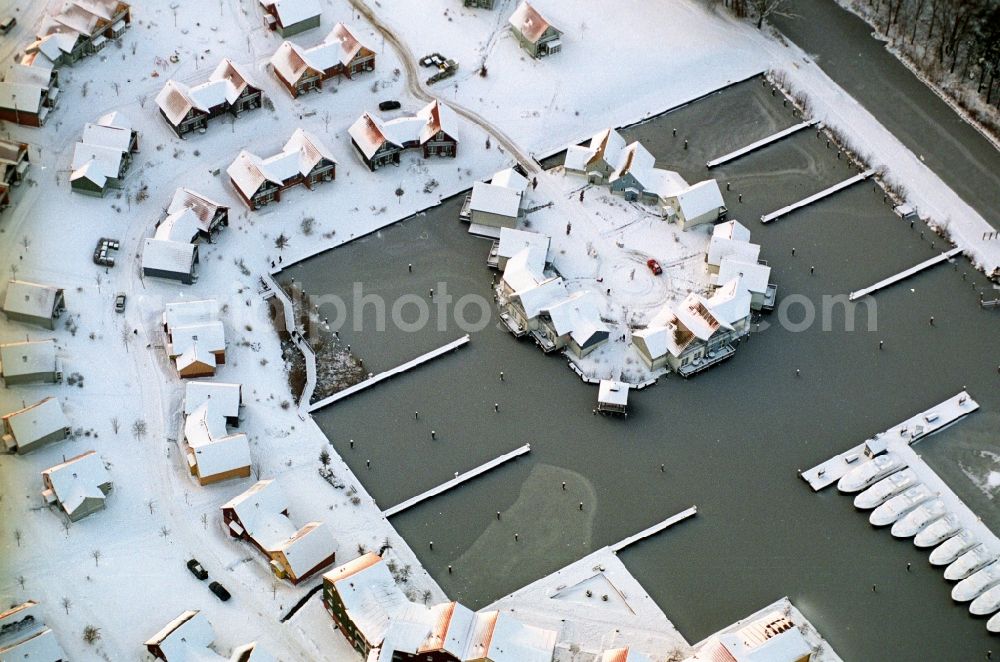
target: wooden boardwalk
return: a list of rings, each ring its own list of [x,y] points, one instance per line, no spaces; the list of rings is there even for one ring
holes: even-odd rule
[[[373,376],[359,383],[340,391],[309,406],[308,411],[310,413],[364,390],[380,382],[407,371],[467,344],[471,337],[467,334],[458,339],[401,365]]]
[[[850,301],[855,301],[861,298],[905,279],[928,268],[944,262],[961,253],[962,248],[955,248],[951,250],[934,257],[896,274],[880,281],[868,287],[852,292],[849,297]]]
[[[609,548],[616,553],[639,541],[652,536],[672,526],[677,523],[697,514],[697,507],[693,506],[672,516],[661,522],[624,539]]]
[[[803,129],[815,125],[819,120],[811,120],[797,124],[757,141],[737,150],[711,160],[705,164],[709,169],[736,159],[778,141]]]
[[[860,182],[870,177],[876,171],[873,169],[869,169],[812,195],[797,202],[765,215],[761,216],[761,223],[769,223],[781,217]]]
[[[420,494],[404,501],[397,505],[383,511],[383,515],[388,518],[406,510],[426,500],[443,493],[491,470],[530,451],[530,443],[498,457],[480,466],[466,472],[457,475],[452,479]]]

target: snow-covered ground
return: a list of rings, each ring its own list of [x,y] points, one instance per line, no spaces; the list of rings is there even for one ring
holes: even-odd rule
[[[296,588],[273,580],[262,558],[249,546],[231,541],[220,524],[219,506],[251,485],[253,478],[200,487],[188,476],[176,443],[183,385],[165,359],[157,320],[166,301],[213,297],[222,303],[229,351],[216,379],[243,384],[247,405],[240,429],[249,435],[258,476],[279,478],[296,521],[327,521],[340,545],[339,562],[390,543],[389,558],[412,571],[406,587],[417,600],[445,598],[310,418],[301,416],[291,402],[279,345],[257,291],[259,277],[279,255],[285,264],[385,226],[466,188],[509,163],[478,126],[461,122],[459,159],[426,161],[407,154],[400,168],[369,173],[349,145],[347,127],[383,99],[399,99],[407,112],[423,104],[408,94],[398,55],[344,0],[323,0],[323,28],[294,37],[299,44],[312,45],[337,21],[347,21],[378,55],[376,73],[292,100],[265,68],[280,39],[263,28],[257,0],[164,3],[147,0],[134,6],[134,23],[119,45],[62,70],[60,104],[43,130],[6,126],[8,136],[31,143],[32,169],[1,221],[0,260],[9,274],[66,288],[68,317],[54,333],[0,320],[0,341],[56,337],[67,375],[82,375],[82,386],[21,386],[0,390],[0,410],[8,412],[51,394],[59,397],[79,435],[28,456],[0,456],[0,597],[9,602],[35,598],[73,660],[137,659],[142,642],[184,609],[202,609],[216,629],[219,651],[255,639],[284,660],[354,660],[346,641],[329,626],[315,598],[286,626],[279,620],[319,579]],[[529,59],[502,28],[515,2],[502,0],[494,12],[464,10],[454,0],[384,0],[376,7],[418,54],[437,50],[462,61],[461,73],[432,91],[472,108],[533,153],[549,152],[605,128],[635,121],[771,67],[786,67],[824,119],[856,135],[906,184],[922,211],[953,220],[951,231],[971,243],[977,217],[805,57],[732,20],[707,13],[695,2],[558,3],[541,1],[538,7],[566,32],[562,54],[544,62]],[[139,277],[138,253],[177,186],[185,186],[232,206],[231,223],[214,244],[202,246],[200,279],[191,287]],[[263,154],[276,152],[298,126],[313,131],[340,160],[336,182],[288,193],[280,204],[250,214],[221,175],[242,147]],[[177,139],[159,115],[153,100],[167,78],[199,83],[222,57],[229,57],[255,77],[275,106],[212,122],[206,134]],[[139,152],[121,194],[97,199],[71,194],[67,179],[73,146],[85,123],[110,110],[122,111],[140,132]],[[92,448],[109,464],[115,486],[105,510],[68,527],[41,505],[41,469]],[[220,603],[183,566],[193,556],[234,594],[230,603]],[[100,236],[120,239],[119,265],[106,272],[91,263],[91,251]],[[7,43],[24,42],[46,3],[24,1],[16,4],[20,24]],[[316,474],[323,447],[332,455],[332,470],[347,486],[337,490]],[[100,627],[102,638],[92,647],[81,640],[85,624]],[[125,315],[115,314],[111,301],[118,290],[129,294]],[[557,197],[558,187],[546,181],[538,190]],[[475,73],[484,56],[489,72],[485,79]],[[274,240],[283,234],[290,243],[281,251]],[[667,35],[670,48],[651,48]]]

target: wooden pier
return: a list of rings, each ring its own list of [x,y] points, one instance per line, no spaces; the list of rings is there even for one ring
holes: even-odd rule
[[[706,163],[707,168],[712,168],[736,159],[778,141],[799,131],[817,124],[818,120],[811,120],[797,124],[757,141],[737,150],[711,160]]]
[[[630,546],[635,543],[652,536],[684,520],[697,514],[697,507],[693,506],[672,516],[663,521],[626,538],[619,542],[610,546],[611,550],[616,553]]]
[[[470,336],[467,334],[460,338],[401,365],[373,376],[359,383],[340,391],[309,406],[308,411],[310,413],[357,393],[385,380],[398,375],[463,346],[470,341]]]
[[[880,281],[870,286],[857,291],[851,292],[849,299],[855,301],[863,297],[901,281],[926,269],[946,261],[962,252],[962,248],[955,248],[932,258],[929,259],[901,272]]]
[[[426,500],[439,495],[487,472],[507,462],[530,452],[530,443],[498,457],[480,466],[466,472],[457,475],[452,479],[420,494],[404,501],[397,505],[383,511],[383,515],[388,518],[400,513]]]
[[[870,444],[875,447],[883,446],[887,450],[904,448],[940,431],[978,409],[979,405],[967,392],[963,391],[951,398],[898,424],[886,431],[878,434],[862,443],[806,471],[800,472],[800,476],[810,484],[814,491],[819,491],[836,482],[851,470],[863,464],[866,448]]]
[[[792,212],[849,187],[866,179],[875,173],[875,169],[869,169],[812,195],[797,202],[765,215],[761,216],[761,223],[769,223],[779,218]]]

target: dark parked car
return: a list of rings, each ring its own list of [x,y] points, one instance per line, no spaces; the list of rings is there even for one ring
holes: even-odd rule
[[[379,103],[379,111],[388,111],[397,110],[401,108],[400,102],[395,100],[388,100]]]
[[[6,34],[17,24],[16,18],[8,16],[0,20],[0,33]]]
[[[222,585],[215,581],[214,581],[209,584],[209,589],[222,601],[228,601],[232,595]]]
[[[186,565],[190,572],[199,580],[204,580],[208,578],[208,573],[196,559],[190,559]]]
[[[126,294],[120,291],[116,296],[114,306],[115,312],[120,313],[124,313],[126,306]],[[189,568],[191,563],[189,562]]]

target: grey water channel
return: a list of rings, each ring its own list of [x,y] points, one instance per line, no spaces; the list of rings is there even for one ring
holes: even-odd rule
[[[704,162],[801,121],[755,78],[623,131],[627,139],[640,139],[663,167],[675,169],[690,181],[719,178],[730,213],[750,228],[783,298],[803,298],[816,307],[816,323],[799,326],[805,308],[799,303],[765,317],[769,327],[742,344],[733,359],[687,381],[672,376],[631,397],[627,421],[592,415],[598,389],[581,381],[559,356],[545,355],[532,343],[498,329],[494,318],[466,347],[315,413],[316,420],[377,502],[386,508],[529,441],[532,453],[393,518],[394,524],[449,596],[476,608],[696,503],[699,516],[622,552],[622,559],[690,642],[696,641],[787,594],[847,660],[979,660],[1000,642],[949,596],[950,586],[914,546],[873,528],[845,495],[813,492],[797,473],[968,387],[983,410],[924,443],[960,494],[983,497],[948,452],[954,444],[971,453],[966,430],[978,430],[974,439],[996,447],[1000,406],[1000,311],[981,309],[973,282],[986,282],[964,259],[934,268],[876,295],[877,315],[862,303],[849,331],[844,306],[835,306],[823,325],[823,295],[845,294],[935,255],[946,245],[918,222],[914,228],[897,217],[868,181],[764,226],[758,217],[857,173],[812,130],[806,130],[710,172]],[[405,294],[425,297],[442,282],[455,298],[472,293],[492,301],[487,241],[471,236],[457,218],[461,197],[285,270],[312,293],[336,293],[348,299],[355,283],[390,302]],[[391,368],[464,334],[453,322],[441,331],[433,323],[420,332],[353,330],[351,320],[339,333],[373,373]],[[970,503],[996,528],[1000,518],[986,497]],[[791,323],[777,324],[780,311]]]

